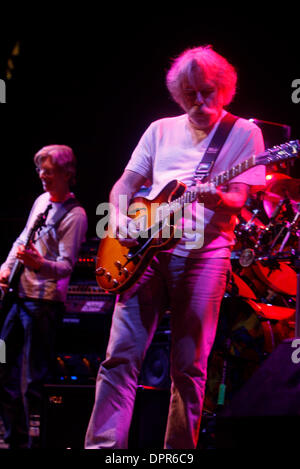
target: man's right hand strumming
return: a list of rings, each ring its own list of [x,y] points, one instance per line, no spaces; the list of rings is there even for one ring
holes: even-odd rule
[[[132,219],[126,215],[118,213],[116,221],[111,220],[110,224],[111,228],[115,234],[119,241],[123,246],[130,247],[137,245],[138,243],[135,238],[139,235],[135,228],[135,225]]]

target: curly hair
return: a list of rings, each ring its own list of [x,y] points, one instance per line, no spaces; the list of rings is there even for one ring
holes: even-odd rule
[[[194,74],[202,74],[203,77],[214,82],[217,88],[223,93],[224,105],[230,104],[236,92],[237,74],[235,68],[223,57],[213,50],[212,45],[207,45],[188,49],[175,58],[166,76],[166,81],[167,87],[174,101],[181,105],[182,101],[182,85],[184,78],[193,83]]]

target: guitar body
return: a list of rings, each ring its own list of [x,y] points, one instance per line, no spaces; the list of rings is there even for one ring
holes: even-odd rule
[[[122,245],[116,237],[108,230],[106,237],[101,240],[98,249],[96,261],[96,277],[98,285],[106,291],[118,293],[126,290],[134,284],[142,274],[153,257],[161,250],[171,249],[180,239],[174,237],[175,232],[175,228],[172,224],[172,213],[168,219],[171,223],[166,226],[153,230],[153,236],[148,236],[144,238],[137,238],[138,246],[128,247]],[[143,218],[146,229],[151,229],[155,224],[155,207],[166,205],[174,199],[181,196],[185,192],[186,186],[177,180],[174,180],[167,184],[155,199],[150,200],[143,197],[137,197],[132,200],[129,209],[129,217],[135,220]],[[169,232],[167,237],[162,236],[165,228]]]

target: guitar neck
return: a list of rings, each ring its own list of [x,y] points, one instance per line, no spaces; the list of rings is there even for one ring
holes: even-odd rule
[[[252,155],[251,157],[228,170],[221,173],[208,181],[211,182],[217,187],[222,185],[228,182],[232,179],[256,165],[256,156]],[[178,198],[169,203],[169,207],[172,212],[175,212],[181,209],[185,204],[189,204],[193,202],[197,199],[197,190],[193,191],[188,191]]]
[[[18,277],[23,269],[23,264],[20,260],[16,259],[12,268],[10,274],[8,281],[8,284],[11,288],[17,281]],[[25,248],[28,248],[30,243],[33,239],[34,238],[35,230],[36,229],[32,228],[31,229],[28,234],[26,240],[24,244]]]
[[[256,157],[257,156],[253,155],[251,157],[226,171],[223,172],[216,176],[212,179],[209,181],[214,183],[216,187],[220,186],[228,182],[232,179],[251,168],[256,165]]]
[[[30,242],[34,240],[35,233],[44,225],[47,217],[48,213],[52,206],[49,204],[44,213],[39,214],[36,219],[33,225],[30,229],[27,235],[26,239],[24,243],[25,248],[28,248],[30,246]],[[12,267],[8,281],[8,286],[12,287],[18,282],[20,275],[23,270],[24,266],[22,262],[17,259]]]

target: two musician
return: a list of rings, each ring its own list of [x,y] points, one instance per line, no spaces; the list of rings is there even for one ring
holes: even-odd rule
[[[232,179],[228,184],[218,187],[211,183],[198,181],[195,172],[228,114],[225,109],[231,102],[235,94],[237,77],[234,67],[209,46],[187,49],[174,61],[167,74],[167,87],[172,97],[184,112],[176,117],[166,118],[153,122],[143,134],[121,176],[111,190],[110,201],[116,209],[118,223],[113,232],[126,233],[130,219],[126,210],[121,211],[120,200],[126,197],[129,203],[132,197],[148,180],[151,184],[150,200],[171,180],[181,181],[189,188],[197,188],[198,198],[187,207],[182,238],[173,248],[158,253],[135,284],[117,297],[107,354],[99,369],[96,385],[96,397],[85,440],[85,449],[127,448],[129,430],[132,417],[138,381],[144,357],[160,320],[166,311],[170,311],[172,335],[171,350],[171,396],[164,445],[164,449],[195,449],[198,439],[204,398],[208,358],[215,338],[220,306],[231,270],[230,254],[233,246],[236,215],[246,202],[250,189],[265,184],[265,170],[263,166],[256,166]],[[20,280],[17,296],[7,316],[1,335],[7,345],[7,364],[1,367],[1,399],[7,432],[7,440],[12,448],[31,446],[28,434],[30,415],[39,411],[42,383],[48,371],[55,333],[56,321],[63,308],[69,279],[81,243],[86,233],[86,215],[82,207],[75,207],[67,213],[57,228],[51,228],[51,221],[62,204],[71,197],[70,186],[75,167],[72,150],[61,146],[44,147],[34,158],[45,192],[34,204],[24,231],[15,243],[0,271],[0,281],[8,280],[15,259],[20,259],[25,267]],[[260,130],[254,123],[237,117],[220,149],[218,156],[210,167],[209,178],[227,170],[264,150],[263,138]],[[36,215],[45,210],[50,202],[52,206],[48,215],[48,221],[27,248],[22,247],[26,234]],[[187,228],[194,220],[204,229],[204,242],[194,244],[188,233],[194,233],[193,227]],[[124,247],[137,245],[136,239],[121,237],[119,241]],[[19,365],[22,360],[25,372],[21,374]],[[18,345],[20,337],[25,346],[22,350]],[[199,203],[204,205],[203,211],[196,211]],[[23,395],[21,388],[21,375],[23,379]]]

